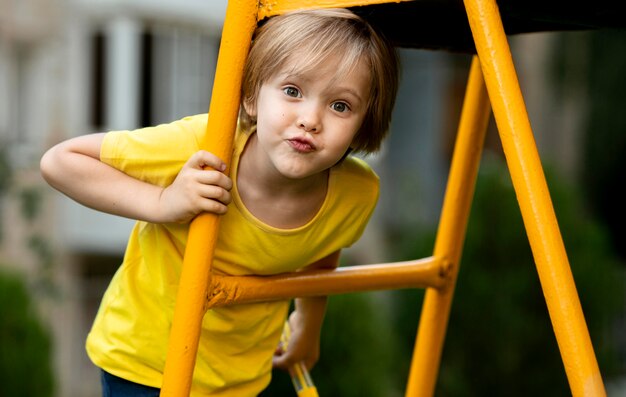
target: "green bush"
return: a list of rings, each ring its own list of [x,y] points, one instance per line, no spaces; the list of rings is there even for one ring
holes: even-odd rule
[[[626,167],[623,156],[626,150],[626,118],[621,114],[626,105],[626,92],[624,88],[624,71],[626,67],[626,54],[623,50],[626,44],[626,29],[601,29],[583,32],[560,33],[555,38],[551,59],[551,72],[552,90],[557,96],[556,101],[568,101],[579,96],[584,104],[584,116],[577,119],[581,120],[580,167],[581,182],[586,186],[584,193],[591,209],[606,226],[609,231],[614,250],[618,252],[622,259],[626,259],[626,245],[622,243],[626,237],[626,232],[623,226],[626,219],[626,208],[623,204],[623,197],[619,192],[618,181],[622,180]]]
[[[0,397],[6,397],[24,396],[43,397],[52,396],[54,386],[51,365],[51,341],[49,333],[42,324],[32,303],[23,281],[15,275],[0,272],[0,378]]]
[[[483,163],[477,186],[440,369],[436,396],[467,396],[488,395],[527,396],[531,395],[558,396],[571,395],[518,206],[508,172],[503,162],[491,160]],[[615,352],[615,324],[620,314],[624,293],[623,268],[612,252],[604,229],[582,208],[579,193],[552,177],[548,177],[552,198],[591,337],[603,376],[607,378],[623,371]],[[417,318],[408,328],[405,319],[417,314],[422,306],[418,295],[413,291],[405,291],[398,295],[396,328],[408,345],[402,350],[408,353],[401,361],[408,365],[416,330]],[[404,258],[431,255],[434,238],[432,232],[418,240],[405,243]]]

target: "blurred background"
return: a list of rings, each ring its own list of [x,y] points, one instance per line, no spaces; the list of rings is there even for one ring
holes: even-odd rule
[[[100,396],[99,373],[84,353],[84,342],[104,290],[121,261],[131,221],[82,208],[49,188],[41,179],[37,165],[43,152],[57,142],[78,135],[114,129],[130,129],[174,120],[208,110],[226,0],[0,0],[0,396]],[[609,396],[626,396],[626,265],[624,175],[626,168],[626,31],[610,30],[591,32],[554,32],[512,36],[510,42],[519,78],[594,347]],[[571,396],[495,127],[491,120],[481,168],[437,385],[436,396]],[[343,265],[407,260],[431,255],[471,56],[441,51],[400,49],[403,73],[391,134],[380,154],[366,158],[381,177],[381,199],[362,240],[344,253]],[[403,396],[424,291],[405,290],[332,296],[323,333],[322,359],[311,373],[321,396]],[[288,376],[278,372],[264,396],[295,396]]]

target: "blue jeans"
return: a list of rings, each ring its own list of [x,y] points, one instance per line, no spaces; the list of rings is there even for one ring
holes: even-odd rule
[[[151,387],[135,383],[108,373],[102,370],[101,373],[101,377],[102,393],[103,397],[159,397],[160,391],[158,388]]]

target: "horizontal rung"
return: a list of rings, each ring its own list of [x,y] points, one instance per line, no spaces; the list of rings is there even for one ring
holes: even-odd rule
[[[243,303],[289,299],[296,297],[318,296],[357,292],[409,288],[441,287],[446,284],[448,268],[443,262],[432,257],[409,261],[344,267],[332,270],[312,270],[268,276],[224,276],[213,274],[207,301],[207,308]]]

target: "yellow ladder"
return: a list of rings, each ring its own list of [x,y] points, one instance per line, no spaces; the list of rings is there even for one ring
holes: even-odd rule
[[[328,271],[313,271],[268,277],[225,277],[211,274],[211,265],[220,217],[209,214],[201,214],[191,224],[179,288],[165,367],[162,396],[189,396],[202,319],[208,308],[222,305],[287,298],[400,288],[427,288],[405,396],[432,396],[434,391],[482,148],[491,107],[494,114],[544,294],[571,390],[574,396],[606,396],[605,391],[554,212],[496,0],[464,0],[477,55],[473,59],[435,245],[432,257],[397,263],[358,266]],[[214,153],[229,163],[239,107],[241,76],[253,32],[259,20],[295,9],[364,6],[386,3],[410,2],[412,0],[270,0],[230,0],[227,9],[216,73],[207,131],[219,131],[223,134],[217,140],[214,134],[203,142],[202,148]]]

